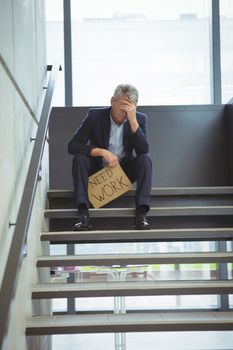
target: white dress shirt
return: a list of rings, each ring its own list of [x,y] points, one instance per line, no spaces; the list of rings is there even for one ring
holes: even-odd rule
[[[115,123],[111,115],[110,116],[110,120],[111,124],[110,129],[109,143],[108,150],[118,157],[119,162],[124,158],[125,154],[125,152],[123,144],[124,122],[123,123],[119,125]],[[106,162],[104,162],[104,165],[106,165]]]

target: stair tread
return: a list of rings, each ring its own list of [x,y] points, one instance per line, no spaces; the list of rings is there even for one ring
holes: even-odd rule
[[[212,186],[210,187],[168,187],[152,188],[151,193],[152,197],[154,195],[161,195],[159,196],[168,195],[195,195],[218,194],[227,194],[225,195],[233,194],[233,186]],[[65,198],[72,197],[74,196],[74,192],[75,191],[71,190],[52,189],[48,191],[48,197],[51,198]],[[134,196],[135,194],[135,189],[132,189],[125,194],[125,196]]]
[[[165,264],[188,263],[212,263],[233,262],[233,252],[209,252],[187,253],[179,252],[181,253],[161,253],[139,254],[119,254],[79,255],[75,255],[69,256],[65,255],[57,256],[42,256],[37,259],[37,267],[54,266],[85,266],[89,265],[100,266],[104,265],[109,266],[114,265],[157,264]]]
[[[144,241],[153,239],[157,240],[172,239],[181,239],[207,238],[224,239],[233,237],[233,228],[188,228],[186,229],[161,229],[139,230],[103,230],[83,231],[79,232],[69,231],[63,231],[45,232],[41,233],[41,240],[53,242],[54,241],[59,242],[73,241],[82,242],[89,241],[93,242],[104,241],[114,241],[118,242],[119,240],[130,241],[142,240]]]
[[[26,335],[64,334],[79,333],[95,333],[118,332],[129,332],[160,331],[189,331],[218,330],[233,330],[233,312],[191,312],[187,313],[181,312],[169,312],[163,313],[157,312],[155,313],[109,314],[93,315],[70,315],[48,316],[40,316],[32,317],[27,320],[26,331]]]
[[[45,298],[43,299],[50,298],[84,297],[111,296],[129,296],[152,295],[178,295],[187,294],[208,294],[226,293],[231,291],[233,287],[233,280],[222,281],[218,280],[207,280],[199,281],[189,280],[185,281],[141,281],[107,282],[96,283],[90,282],[68,283],[55,283],[39,284],[32,287],[32,299]]]
[[[202,215],[233,215],[233,205],[225,206],[195,206],[157,207],[152,207],[148,213],[148,217],[153,216],[173,216]],[[135,214],[135,209],[129,208],[102,208],[98,209],[90,209],[90,217],[133,217]],[[77,209],[46,209],[44,212],[45,217],[54,218],[73,218],[77,217]]]

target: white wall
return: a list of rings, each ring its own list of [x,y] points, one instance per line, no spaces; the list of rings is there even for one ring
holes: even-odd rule
[[[34,143],[29,139],[36,136],[37,126],[15,88],[9,76],[0,62],[0,209],[0,282],[1,282],[8,253],[14,230],[14,226],[9,227],[9,222],[16,222],[17,215],[31,155]],[[43,89],[46,77],[45,13],[44,8],[44,0],[0,0],[0,53],[23,94],[28,102],[35,115],[39,118],[45,93]],[[32,313],[32,304],[30,298],[30,285],[37,280],[37,274],[35,266],[35,259],[40,250],[39,237],[44,222],[42,209],[45,207],[46,193],[48,186],[48,159],[46,147],[43,163],[43,174],[42,181],[38,185],[33,213],[28,235],[28,255],[24,260],[21,268],[15,297],[11,311],[9,332],[5,344],[4,349],[12,350],[17,349],[23,350],[27,348],[24,334],[26,317]]]

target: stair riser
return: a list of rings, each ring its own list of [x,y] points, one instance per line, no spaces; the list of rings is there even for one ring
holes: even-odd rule
[[[128,296],[132,297],[143,296],[158,296],[191,295],[204,295],[206,294],[211,295],[224,294],[228,294],[232,293],[232,287],[226,288],[197,288],[196,289],[192,288],[179,288],[171,290],[166,289],[152,290],[143,290],[135,291],[125,290],[121,291],[117,290],[107,291],[88,291],[76,292],[78,291],[70,292],[65,291],[63,292],[37,292],[32,293],[32,299],[40,299],[73,298],[105,297]]]
[[[205,216],[199,217],[193,216],[189,217],[185,216],[186,217],[148,217],[148,220],[152,229],[161,229],[192,228],[225,227],[233,227],[233,216]],[[117,230],[123,229],[125,230],[130,229],[134,229],[133,218],[121,217],[123,218],[91,218],[93,226],[95,230],[112,230],[114,227],[114,230],[119,229]],[[74,218],[68,218],[64,219],[50,219],[50,231],[70,231],[76,222],[77,220]]]
[[[197,217],[208,216],[218,216],[216,217],[225,216],[233,216],[233,206],[223,207],[224,206],[214,207],[177,207],[173,208],[169,207],[151,207],[147,217],[186,217],[193,216]],[[90,216],[93,218],[115,218],[119,219],[124,218],[134,218],[135,214],[135,210],[132,208],[102,208],[98,209],[90,209]],[[76,209],[48,209],[50,210],[45,210],[44,215],[47,218],[55,219],[62,218],[76,218],[78,214]]]
[[[135,258],[129,259],[130,258],[120,259],[100,259],[102,258],[96,259],[86,259],[81,260],[77,258],[77,260],[72,259],[72,260],[67,259],[61,260],[58,259],[54,260],[38,260],[37,267],[52,267],[73,266],[108,266],[119,265],[123,266],[128,265],[138,265],[143,264],[147,265],[160,264],[190,264],[201,263],[205,264],[214,263],[233,263],[233,257],[228,258],[226,257],[212,258],[208,257],[204,258],[196,257],[186,257],[188,258],[180,257],[175,258],[147,258],[143,259],[143,258],[139,259]]]
[[[233,195],[223,196],[164,196],[151,196],[151,206],[159,207],[174,206],[198,206],[205,205],[203,206],[233,205]],[[64,209],[75,208],[75,203],[72,197],[70,198],[49,198],[49,209]],[[135,204],[133,196],[129,197],[121,197],[113,201],[104,207],[109,208],[130,207],[134,207]]]
[[[93,326],[90,325],[86,326],[80,326],[66,327],[65,325],[61,327],[57,327],[41,328],[37,329],[28,327],[26,330],[26,336],[40,335],[63,334],[74,334],[97,333],[103,333],[126,332],[152,332],[189,331],[233,331],[233,322],[216,323],[204,323],[200,321],[196,323],[191,323],[183,322],[174,324],[169,322],[165,324],[157,323],[159,324],[145,324],[127,325],[129,324],[121,325],[113,325]]]

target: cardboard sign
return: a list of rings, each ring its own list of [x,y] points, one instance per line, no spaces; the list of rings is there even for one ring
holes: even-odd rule
[[[131,189],[132,185],[128,178],[122,169],[120,165],[113,168],[111,167],[106,167],[102,169],[96,173],[90,176],[88,180],[88,197],[94,208],[99,208],[120,196]]]

